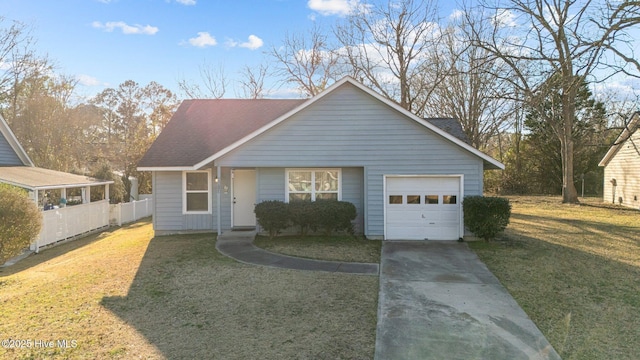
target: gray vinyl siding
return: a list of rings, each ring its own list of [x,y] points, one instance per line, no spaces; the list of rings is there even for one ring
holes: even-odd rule
[[[640,208],[640,131],[636,130],[634,134],[626,141],[621,145],[618,151],[612,158],[606,166],[604,170],[604,201],[618,203],[620,198],[622,198],[622,205],[635,208]],[[616,179],[617,186],[613,186],[611,180]]]
[[[217,165],[243,167],[292,167],[311,168],[315,167],[342,168],[360,167],[363,172],[362,182],[365,187],[362,212],[365,216],[365,236],[383,236],[383,174],[423,174],[464,175],[464,195],[482,195],[483,160],[434,133],[350,84],[346,84],[302,111],[215,161]]]
[[[354,222],[354,230],[358,233],[364,233],[364,173],[363,168],[342,168],[342,201],[347,201],[352,203],[355,205],[357,212],[357,216]]]
[[[257,186],[257,202],[273,200],[285,201],[285,191],[286,193],[285,184],[285,168],[258,168],[256,173],[257,179],[256,178]]]
[[[4,165],[5,166],[19,166],[24,165],[13,149],[10,145],[7,140],[1,132],[0,134],[0,166]]]
[[[182,172],[178,171],[164,171],[162,172],[154,172],[154,186],[153,190],[154,198],[154,230],[163,233],[198,231],[216,231],[216,184],[213,182],[213,188],[211,192],[212,214],[183,214]],[[230,215],[226,216],[227,224],[230,223]],[[215,179],[215,170],[211,174]],[[226,206],[227,211],[230,206]],[[225,182],[224,176],[222,182]],[[226,179],[228,182],[228,174]],[[224,208],[222,214],[224,214]]]

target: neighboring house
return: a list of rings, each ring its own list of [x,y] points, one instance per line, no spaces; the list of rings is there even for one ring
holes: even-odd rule
[[[154,212],[153,225],[157,235],[196,231],[225,231],[256,226],[254,205],[265,200],[334,199],[352,202],[357,209],[356,229],[371,239],[411,239],[458,240],[464,233],[461,205],[464,195],[483,195],[483,170],[503,169],[504,165],[467,144],[459,126],[452,126],[451,120],[435,120],[438,126],[416,116],[351,78],[345,77],[315,97],[305,100],[285,100],[269,99],[247,100],[229,99],[184,101],[138,165],[139,171],[152,171]],[[437,126],[459,129],[456,137]]]
[[[637,131],[640,124],[640,113],[636,112],[631,117],[628,123],[611,147],[600,162],[599,165],[604,167],[604,192],[603,190],[604,201],[614,203],[633,208],[640,209],[640,131]]]
[[[37,250],[41,247],[101,228],[108,227],[109,223],[109,186],[113,181],[104,180],[36,167],[31,160],[13,133],[4,119],[0,115],[0,182],[23,188],[27,190],[31,199],[38,205],[41,210],[53,209],[66,204],[68,194],[77,194],[78,200],[82,205],[75,206],[60,210],[43,212],[43,226],[39,237],[30,249]],[[91,203],[91,188],[100,188],[104,200]],[[56,193],[54,204],[50,199],[49,195]]]

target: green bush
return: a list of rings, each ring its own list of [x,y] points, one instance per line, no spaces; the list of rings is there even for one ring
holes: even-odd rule
[[[496,237],[498,233],[504,230],[509,223],[511,212],[511,206],[508,199],[497,197],[468,196],[464,198],[463,205],[464,223],[475,235],[487,241]]]
[[[328,200],[318,200],[313,203],[313,212],[315,217],[314,222],[311,226],[315,232],[318,228],[322,230],[326,236],[330,236],[335,231],[345,231],[351,234],[354,232],[352,221],[356,218],[357,213],[355,207],[352,203],[344,201]]]
[[[298,234],[302,237],[306,236],[309,230],[313,228],[317,228],[316,222],[315,209],[314,203],[307,201],[298,200],[296,201],[291,201],[288,205],[288,215],[292,225],[298,227]]]
[[[27,192],[19,188],[3,184],[0,185],[0,265],[10,258],[20,254],[20,252],[31,244],[39,234],[41,227],[41,215],[36,204],[27,197]]]
[[[271,200],[273,201],[265,201],[256,205],[254,210],[258,224],[269,233],[269,238],[271,239],[289,226],[289,217],[287,204],[281,201]]]

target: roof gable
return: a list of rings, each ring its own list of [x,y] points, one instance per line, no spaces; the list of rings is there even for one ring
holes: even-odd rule
[[[476,149],[462,140],[437,126],[415,115],[350,77],[345,77],[311,99],[303,100],[209,100],[218,103],[212,107],[223,106],[227,111],[210,114],[204,109],[196,116],[190,113],[191,102],[202,102],[207,100],[193,100],[183,102],[174,116],[139,164],[139,170],[193,170],[201,168],[281,123],[296,114],[306,109],[346,84],[352,85],[392,109],[482,160],[486,169],[504,169],[504,165],[498,161]],[[278,111],[274,111],[265,104],[259,104],[263,101],[272,101],[274,106],[279,102]],[[194,122],[198,125],[192,128],[179,129],[180,124],[193,126],[189,117],[200,119]],[[242,102],[233,104],[229,103],[227,108],[220,104],[225,101]],[[252,119],[250,127],[245,124],[248,118]],[[223,128],[222,134],[216,133],[216,128]],[[215,117],[216,127],[210,123]],[[223,136],[228,131],[234,136]],[[239,107],[240,104],[245,105],[251,109]],[[175,151],[176,155],[170,155],[171,151]],[[248,113],[256,117],[247,117]],[[224,125],[220,125],[218,121],[222,121]],[[177,118],[183,120],[173,121]]]
[[[0,114],[0,134],[3,139],[9,146],[17,158],[21,162],[21,165],[29,166],[35,166],[31,160],[9,127],[8,124]],[[7,165],[20,165],[20,164],[10,163],[12,164],[1,164],[0,162],[0,166]]]
[[[631,117],[628,123],[614,142],[598,165],[601,166],[607,166],[608,164],[614,157],[618,152],[623,144],[629,139],[640,126],[640,112],[635,112]]]

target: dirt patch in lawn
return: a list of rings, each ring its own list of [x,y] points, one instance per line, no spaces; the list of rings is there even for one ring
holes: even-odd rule
[[[307,236],[303,238],[295,236],[289,236],[277,237],[271,240],[265,236],[258,236],[254,242],[256,246],[272,252],[293,256],[323,260],[352,262],[373,263],[380,263],[381,248],[382,242],[357,238],[350,236]]]
[[[76,340],[75,347],[0,349],[0,357],[27,358],[170,358],[278,359],[289,358],[329,359],[342,358],[371,358],[374,350],[377,303],[378,279],[374,277],[273,269],[240,264],[217,253],[213,234],[171,236],[154,238],[150,223],[143,223],[101,235],[83,245],[62,253],[62,245],[52,257],[46,251],[0,272],[0,333],[4,339]]]
[[[560,198],[512,197],[513,206],[511,222],[500,241],[489,243],[477,242],[469,244],[520,304],[564,359],[637,359],[640,343],[640,254],[640,212],[576,205],[561,205]]]

